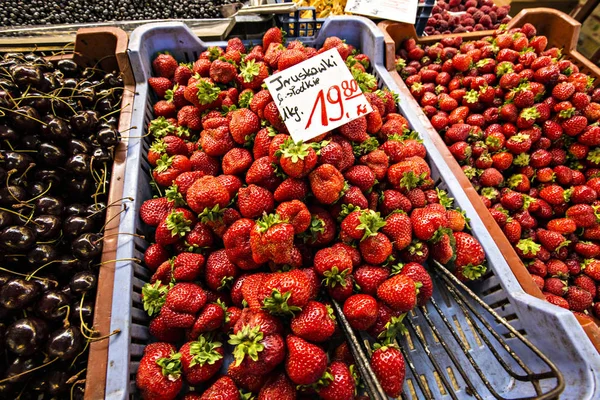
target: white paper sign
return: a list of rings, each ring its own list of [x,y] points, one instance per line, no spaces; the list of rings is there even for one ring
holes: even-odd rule
[[[383,19],[387,19],[407,23],[414,24],[416,20],[417,9],[419,0],[348,0],[346,4],[345,11],[349,13],[364,15]]]
[[[371,112],[372,108],[336,49],[331,49],[285,70],[271,76],[264,80],[276,104],[284,122],[290,134],[295,141],[307,141],[321,134],[336,128]]]

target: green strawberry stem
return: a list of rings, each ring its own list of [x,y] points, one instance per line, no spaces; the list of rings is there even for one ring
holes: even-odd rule
[[[350,270],[346,269],[340,272],[337,266],[333,266],[329,271],[324,272],[325,279],[323,279],[323,283],[327,286],[332,288],[339,284],[345,287],[347,283],[346,278]]]
[[[190,363],[190,367],[197,365],[202,366],[206,364],[212,365],[223,357],[216,349],[221,347],[222,343],[215,341],[208,341],[204,336],[200,336],[197,341],[192,343],[190,346],[190,354],[193,355],[192,361]]]
[[[375,236],[380,229],[386,225],[386,221],[381,217],[380,213],[372,210],[361,211],[359,218],[360,224],[356,228],[357,230],[364,229],[365,232],[361,240],[362,241],[371,236]]]
[[[151,317],[158,315],[163,305],[164,305],[169,288],[167,285],[163,285],[161,281],[159,280],[154,283],[155,284],[147,283],[142,288],[143,305],[144,309],[148,314]]]
[[[156,364],[162,368],[162,375],[166,377],[170,381],[175,381],[179,379],[181,375],[182,366],[181,365],[181,353],[175,353],[168,357],[160,358],[156,360]]]
[[[246,356],[248,356],[254,361],[258,361],[258,353],[264,350],[264,345],[260,342],[263,340],[264,336],[260,330],[260,326],[250,327],[246,325],[236,334],[231,334],[228,343],[236,347],[233,352],[233,354],[236,361],[234,365],[239,366]]]
[[[274,288],[273,287],[271,295],[263,300],[263,309],[274,315],[289,315],[293,316],[297,312],[301,311],[301,308],[297,306],[290,306],[288,302],[293,292],[289,291],[282,294],[278,289]]]
[[[183,212],[174,211],[170,213],[166,220],[167,227],[171,233],[171,236],[176,236],[178,235],[182,237],[191,230],[191,225],[192,221],[186,219]]]

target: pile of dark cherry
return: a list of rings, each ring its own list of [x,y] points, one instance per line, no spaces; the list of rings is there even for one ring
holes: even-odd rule
[[[98,339],[92,327],[94,305],[102,243],[102,236],[111,166],[115,147],[120,142],[117,121],[123,82],[118,73],[106,73],[94,68],[81,68],[71,60],[64,59],[54,63],[34,54],[6,53],[0,59],[0,348],[2,360],[0,367],[0,398],[83,398],[88,342]]]

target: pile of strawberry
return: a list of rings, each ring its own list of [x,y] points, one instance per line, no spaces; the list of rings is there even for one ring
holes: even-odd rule
[[[600,317],[600,276],[600,147],[600,88],[594,88],[594,79],[583,73],[556,48],[547,49],[548,41],[545,36],[536,36],[536,28],[526,23],[521,29],[496,32],[493,37],[463,43],[460,37],[448,38],[423,49],[410,39],[405,42],[397,60],[398,69],[413,94],[440,134],[489,209],[549,302],[576,312],[592,313]]]
[[[424,145],[407,129],[407,120],[397,112],[395,95],[386,90],[377,90],[376,78],[368,72],[370,60],[337,37],[329,37],[319,50],[291,40],[284,48],[280,30],[273,28],[264,36],[262,45],[247,49],[239,39],[231,39],[225,49],[213,47],[201,53],[193,65],[179,64],[171,55],[159,54],[153,62],[155,76],[148,81],[158,99],[148,129],[154,140],[147,155],[158,196],[143,203],[139,214],[144,223],[155,228],[154,243],[145,251],[145,266],[154,273],[142,292],[144,307],[152,319],[148,330],[160,342],[147,345],[137,373],[137,384],[144,398],[174,399],[186,383],[191,389],[184,399],[240,398],[239,390],[258,394],[258,399],[293,399],[298,395],[336,400],[353,399],[358,385],[351,355],[328,302],[330,297],[343,304],[344,314],[353,328],[369,332],[377,341],[369,361],[387,393],[395,398],[401,392],[405,373],[404,361],[395,341],[407,312],[428,302],[434,287],[423,263],[430,258],[451,266],[462,280],[478,279],[485,271],[485,255],[478,241],[465,231],[468,222],[461,212],[451,208],[452,199],[434,187]],[[292,141],[268,90],[262,86],[266,77],[336,47],[375,111],[306,143]],[[227,353],[234,355],[224,375],[220,376]]]

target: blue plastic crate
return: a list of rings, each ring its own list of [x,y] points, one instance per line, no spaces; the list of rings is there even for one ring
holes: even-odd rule
[[[484,246],[492,273],[472,288],[482,299],[550,357],[563,373],[567,386],[563,396],[572,399],[595,399],[600,381],[600,359],[571,313],[528,295],[523,292],[463,190],[452,176],[441,155],[429,138],[423,137],[433,178],[455,199],[455,205],[463,209],[471,219],[472,232]],[[151,139],[144,136],[152,116],[152,104],[155,99],[146,82],[151,75],[151,59],[157,52],[168,51],[181,61],[194,61],[203,50],[212,45],[224,46],[225,42],[203,43],[184,25],[179,23],[147,24],[135,30],[130,37],[129,54],[137,85],[132,126],[129,143],[124,195],[136,198],[121,218],[120,232],[148,234],[138,215],[141,203],[152,196],[150,185],[150,167],[146,158]],[[116,266],[111,329],[120,329],[121,333],[110,338],[106,393],[106,399],[126,399],[136,397],[135,373],[145,345],[151,340],[147,327],[148,318],[141,305],[141,288],[151,275],[142,265],[130,261],[119,261]],[[301,38],[306,44],[320,46],[328,36],[338,36],[360,49],[370,58],[380,87],[396,91],[394,81],[384,66],[384,47],[383,34],[379,32],[373,22],[361,17],[332,17],[325,22],[317,36]],[[460,315],[460,307],[448,301],[443,291],[438,291],[435,296],[449,321],[459,326],[465,341],[469,343],[469,353],[484,370],[489,381],[500,395],[512,398],[535,397],[536,393],[531,387],[506,374],[496,358]],[[411,347],[407,343],[406,348],[411,362],[416,366],[416,376],[408,371],[404,394],[410,398],[412,393],[418,398],[428,397],[424,392],[420,392],[417,380],[425,380],[429,391],[437,398],[450,398],[449,393],[434,389],[439,376],[418,346]],[[141,258],[148,243],[137,237],[121,235],[118,242],[117,259]],[[537,358],[494,321],[490,322],[534,372],[544,371]],[[461,386],[463,382],[454,369],[454,362],[434,342],[431,347],[445,377]],[[426,337],[432,335],[416,314],[410,318]],[[403,110],[416,131],[424,131],[420,121],[410,115],[411,110]],[[489,395],[481,382],[475,382],[474,387],[486,399]],[[458,398],[473,398],[462,385],[456,392]],[[557,382],[553,379],[541,384],[542,391],[555,386]],[[498,353],[506,351],[495,347]]]

